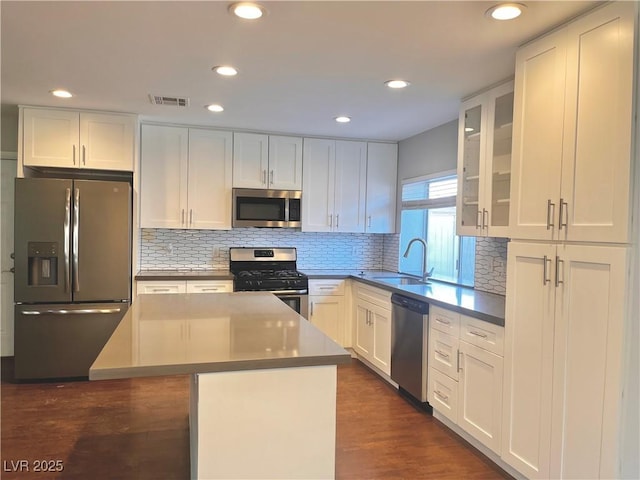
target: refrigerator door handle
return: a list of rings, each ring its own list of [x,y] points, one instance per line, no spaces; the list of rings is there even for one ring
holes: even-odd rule
[[[87,309],[44,309],[26,310],[19,313],[25,315],[65,315],[102,314],[112,314],[119,313],[123,310],[118,307],[114,308],[109,308]]]
[[[66,192],[65,207],[64,230],[64,272],[65,292],[69,292],[70,284],[70,233],[71,211],[71,189],[67,187]]]
[[[74,285],[74,289],[76,292],[80,292],[79,269],[78,267],[79,263],[79,225],[80,203],[80,192],[79,188],[75,188],[74,210],[73,233],[73,267]]]

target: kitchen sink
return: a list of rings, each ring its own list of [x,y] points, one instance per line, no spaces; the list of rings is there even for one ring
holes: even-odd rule
[[[396,277],[392,276],[381,276],[377,277],[371,277],[372,279],[391,284],[396,285],[427,285],[431,282],[426,282],[421,280],[421,279],[409,277],[399,276]]]

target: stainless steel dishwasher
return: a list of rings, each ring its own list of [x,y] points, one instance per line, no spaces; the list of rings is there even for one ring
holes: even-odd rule
[[[428,303],[398,294],[393,294],[391,298],[392,308],[392,339],[391,362],[391,379],[400,386],[401,394],[403,389],[421,403],[426,403],[426,397],[428,334]]]

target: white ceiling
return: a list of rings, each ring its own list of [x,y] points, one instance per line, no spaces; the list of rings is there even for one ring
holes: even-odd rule
[[[161,1],[113,2],[21,2],[1,1],[1,98],[3,106],[20,104],[58,106],[139,113],[142,119],[292,134],[387,140],[401,140],[456,118],[460,99],[514,74],[514,52],[519,45],[599,3],[591,1],[525,1],[528,7],[523,17],[507,23],[486,18],[484,13],[495,1],[379,1],[263,2],[269,13],[258,21],[241,20],[227,13],[228,2],[167,2]],[[189,108],[151,105],[147,94],[190,97]],[[240,72],[236,78],[221,78],[211,71],[212,65],[233,64]],[[402,91],[389,90],[382,82],[394,78],[408,79],[412,86]],[[66,88],[76,95],[70,100],[57,99],[47,93],[54,88]],[[203,106],[216,102],[225,106],[224,113],[210,114]],[[333,117],[344,114],[353,117],[351,124],[335,124]]]

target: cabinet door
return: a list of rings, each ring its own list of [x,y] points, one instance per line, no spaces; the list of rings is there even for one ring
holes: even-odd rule
[[[188,201],[188,227],[196,229],[212,229],[227,230],[231,229],[232,205],[232,132],[227,132],[199,129],[189,129]]]
[[[491,91],[491,101],[488,107],[485,177],[484,183],[485,187],[484,204],[489,212],[485,223],[488,236],[493,237],[507,237],[509,233],[510,191],[511,179],[512,144],[514,94],[512,81]]]
[[[372,316],[374,336],[373,341],[373,352],[372,363],[386,374],[390,376],[391,368],[391,310],[384,309],[377,306],[372,306]]]
[[[331,140],[305,138],[303,144],[304,156],[302,208],[302,231],[327,232],[332,231],[334,222],[335,154],[335,141]]]
[[[233,280],[205,280],[201,281],[193,280],[188,280],[186,283],[186,293],[227,293],[233,291]]]
[[[254,188],[263,189],[268,188],[268,135],[248,133],[233,133],[233,187],[246,188]]]
[[[137,295],[144,294],[169,294],[186,293],[186,281],[136,281],[136,287]]]
[[[365,142],[336,141],[335,160],[335,220],[334,231],[359,233],[365,231],[366,174],[366,155],[367,147]]]
[[[322,331],[336,342],[342,345],[344,341],[344,296],[329,295],[327,296],[309,296],[309,320]]]
[[[560,238],[570,240],[626,243],[629,239],[631,140],[633,120],[634,2],[616,2],[572,23],[568,28],[567,75],[562,182],[562,224],[568,225],[559,231]]]
[[[302,147],[303,139],[298,137],[278,136],[269,136],[269,188],[285,190],[302,190],[302,170],[303,160]]]
[[[374,333],[370,308],[373,306],[367,302],[358,301],[355,310],[356,315],[355,322],[355,340],[354,347],[356,351],[370,361],[372,361],[373,353]]]
[[[133,171],[136,119],[132,116],[96,113],[84,113],[80,114],[80,166],[84,168],[127,171]]]
[[[556,249],[551,245],[510,242],[508,247],[505,325],[503,418],[502,445],[501,454],[504,461],[528,478],[549,478],[553,354],[555,289],[552,277],[552,261],[555,257]]]
[[[500,447],[502,404],[503,370],[503,358],[488,351],[460,340],[459,344],[460,356],[460,367],[458,401],[458,425],[496,453],[500,454]]]
[[[563,133],[563,119],[565,92],[566,28],[546,36],[518,50],[516,57],[511,194],[509,230],[511,238],[524,239],[551,239],[555,237],[557,228],[558,201],[560,189]]]
[[[188,150],[188,128],[152,125],[142,125],[141,144],[140,227],[145,228],[185,228],[187,224]]]
[[[484,178],[486,142],[486,95],[482,95],[466,101],[461,105],[459,121],[458,148],[458,213],[457,218],[459,235],[475,236],[484,234],[483,221],[486,216],[486,209],[481,205],[485,187],[483,182]]]
[[[28,166],[40,166],[78,168],[80,160],[79,137],[79,113],[70,111],[26,108],[23,111],[23,165]]]
[[[551,450],[551,478],[615,478],[619,476],[617,468],[620,394],[622,390],[622,357],[626,294],[625,288],[627,248],[571,245],[558,248],[558,284],[556,299],[556,320],[554,353],[552,433]]]
[[[368,143],[367,150],[366,210],[366,233],[395,233],[396,208],[398,144]]]

